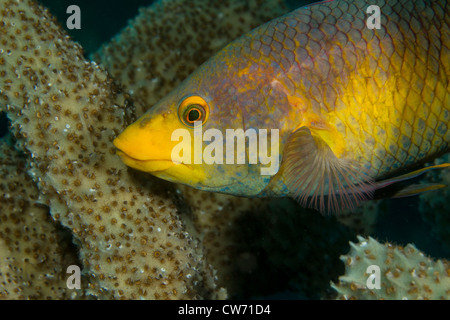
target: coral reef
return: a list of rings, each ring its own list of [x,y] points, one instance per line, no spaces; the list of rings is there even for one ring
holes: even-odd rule
[[[170,196],[157,196],[150,179],[141,184],[116,157],[111,141],[127,125],[126,118],[133,110],[126,95],[122,93],[102,69],[83,58],[80,47],[69,39],[46,10],[31,1],[1,1],[1,22],[0,84],[1,108],[6,111],[12,122],[13,131],[20,147],[29,154],[29,171],[45,202],[50,207],[52,217],[71,230],[79,248],[80,259],[89,282],[88,293],[99,298],[222,298],[225,293],[214,285],[214,270],[204,262],[201,248],[193,237],[186,232]]]
[[[4,40],[2,45],[14,49],[2,51],[1,70],[2,96],[21,148],[30,153],[32,158],[30,172],[38,184],[45,203],[50,205],[53,218],[71,229],[80,248],[80,254],[85,273],[89,280],[89,294],[102,298],[115,297],[129,298],[146,297],[152,292],[151,298],[175,298],[196,296],[192,289],[198,287],[207,292],[204,297],[225,297],[224,290],[215,289],[214,280],[214,270],[202,264],[201,249],[185,230],[190,225],[189,221],[180,222],[170,196],[157,197],[150,181],[141,185],[133,175],[124,177],[126,169],[112,155],[110,140],[126,125],[125,118],[134,111],[127,99],[95,64],[83,60],[79,46],[70,41],[64,33],[56,27],[51,17],[31,2],[18,3],[11,1],[5,3],[5,17],[2,21]],[[201,239],[211,239],[212,234],[220,235],[221,231],[208,229],[200,216],[202,209],[194,205],[196,229],[203,229]],[[256,203],[248,199],[228,198],[224,207],[233,210],[235,214],[247,210],[246,204]],[[224,241],[204,241],[211,258],[218,255],[211,248],[218,243],[225,245]],[[256,19],[248,28],[264,22]],[[208,283],[214,293],[207,296]],[[220,199],[221,195],[210,195],[211,199]],[[232,37],[243,30],[236,28],[235,34],[227,35]],[[113,194],[115,201],[111,201],[107,194]],[[157,237],[151,235],[151,231],[158,232]],[[224,37],[223,44],[232,39]],[[148,272],[153,276],[139,276]],[[238,7],[241,13],[249,14]],[[21,76],[22,81],[13,81]],[[278,15],[279,11],[274,10],[273,14]],[[159,56],[154,53],[153,60]]]
[[[0,139],[0,280],[0,299],[79,299],[83,297],[83,290],[68,290],[66,283],[67,278],[66,267],[79,264],[74,251],[70,250],[70,240],[50,218],[48,207],[39,203],[39,192],[33,181],[29,178],[24,169],[26,159],[13,148],[9,139]]]
[[[276,293],[295,292],[288,297],[313,298],[330,297],[329,280],[335,281],[344,268],[337,257],[348,249],[348,242],[356,234],[372,235],[377,214],[384,209],[382,202],[369,202],[354,213],[346,213],[336,217],[323,217],[314,212],[300,208],[288,199],[261,200],[240,198],[198,191],[188,187],[169,184],[126,168],[116,156],[111,141],[127,125],[169,91],[202,62],[228,42],[251,28],[285,12],[284,1],[238,0],[216,1],[194,0],[189,7],[181,0],[160,1],[145,9],[111,42],[94,55],[101,65],[85,60],[80,46],[70,40],[47,11],[28,0],[5,0],[0,3],[0,109],[8,113],[17,145],[27,156],[20,156],[3,142],[2,149],[9,156],[1,159],[1,219],[9,222],[0,226],[0,258],[11,262],[0,266],[0,273],[8,275],[0,290],[3,298],[82,298],[86,295],[102,299],[114,298],[173,299],[243,297],[272,296]],[[71,292],[65,288],[66,269],[69,264],[82,264],[84,290]],[[72,234],[76,250],[68,243],[67,232]],[[17,176],[7,175],[5,170],[16,172]],[[58,224],[63,225],[68,231],[60,230]],[[379,250],[381,260],[386,251]],[[48,210],[56,223],[50,220]]]
[[[369,235],[374,233],[376,228],[377,220],[380,213],[386,210],[386,200],[372,200],[363,203],[358,207],[353,210],[345,210],[339,213],[336,217],[338,221],[353,230],[355,234],[362,235]]]
[[[284,199],[272,199],[264,209],[259,212],[253,212],[240,216],[235,223],[235,231],[236,243],[240,244],[237,257],[243,257],[241,264],[245,267],[246,276],[242,277],[241,289],[250,297],[280,297],[300,299],[313,299],[328,298],[332,296],[329,286],[329,280],[337,280],[338,276],[343,273],[344,268],[339,259],[340,254],[347,251],[349,247],[348,242],[356,237],[350,229],[339,223],[335,216],[323,216],[314,211],[299,207],[293,199]]]
[[[359,243],[351,243],[351,251],[340,258],[346,265],[346,272],[344,276],[339,277],[339,284],[332,284],[333,288],[339,292],[338,299],[415,299],[450,299],[450,262],[443,260],[434,261],[427,257],[412,244],[403,247],[390,244],[381,244],[372,238],[358,237]],[[380,288],[369,289],[366,284],[371,273],[367,273],[367,268],[372,265],[378,266],[380,270]]]

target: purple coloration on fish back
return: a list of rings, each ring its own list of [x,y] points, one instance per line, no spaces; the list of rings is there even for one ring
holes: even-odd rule
[[[214,129],[224,132],[228,129],[275,129],[280,131],[280,170],[270,179],[260,175],[260,164],[229,167],[222,165],[194,167],[197,173],[195,183],[186,182],[201,189],[247,196],[293,196],[306,205],[311,205],[325,211],[324,207],[348,207],[370,196],[378,181],[411,172],[411,168],[450,150],[450,108],[449,85],[450,66],[449,5],[446,0],[389,0],[334,0],[301,8],[261,26],[231,43],[198,69],[183,83],[144,116],[149,119],[165,112],[176,112],[186,97],[199,96],[208,110],[208,119],[203,124],[203,130]]]

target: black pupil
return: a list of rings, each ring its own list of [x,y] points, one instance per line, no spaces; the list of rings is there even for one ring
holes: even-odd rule
[[[189,111],[188,115],[188,119],[190,122],[194,122],[200,119],[200,113],[198,109],[193,109]]]

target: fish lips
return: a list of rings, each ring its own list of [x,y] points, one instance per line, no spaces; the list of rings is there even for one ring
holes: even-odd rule
[[[181,183],[193,186],[201,186],[205,177],[205,173],[194,169],[190,166],[182,163],[178,163],[171,160],[159,159],[151,159],[143,160],[134,158],[119,149],[117,153],[126,165],[137,170],[149,173],[159,178],[176,183]]]
[[[141,171],[152,173],[155,172],[165,171],[172,167],[176,165],[184,165],[180,163],[176,163],[171,160],[158,159],[158,160],[149,159],[143,160],[134,158],[128,155],[124,152],[119,149],[116,152],[127,166],[137,169]]]

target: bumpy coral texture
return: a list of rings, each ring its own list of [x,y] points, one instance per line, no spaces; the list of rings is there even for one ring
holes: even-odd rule
[[[96,64],[85,60],[78,45],[72,42],[47,12],[33,2],[8,0],[1,2],[1,42],[0,67],[1,109],[6,110],[12,122],[16,140],[29,155],[30,172],[54,218],[71,230],[80,248],[80,259],[89,282],[89,294],[102,298],[215,298],[224,296],[224,292],[214,285],[214,270],[204,262],[202,251],[193,237],[187,233],[170,196],[159,196],[152,189],[152,182],[146,179],[146,186],[131,174],[116,156],[111,141],[127,126],[126,118],[134,110],[128,99]]]
[[[89,277],[89,293],[102,298],[110,296],[128,298],[172,298],[200,296],[188,289],[195,287],[216,292],[207,297],[225,297],[225,292],[214,287],[214,271],[207,266],[206,276],[200,273],[201,254],[193,255],[194,250],[178,245],[173,250],[187,251],[188,263],[180,268],[180,262],[170,249],[174,244],[164,238],[172,236],[154,222],[148,222],[148,202],[155,205],[150,207],[152,218],[162,220],[164,224],[169,224],[169,230],[184,228],[179,221],[170,198],[155,200],[152,193],[135,213],[143,217],[134,221],[136,225],[150,224],[149,228],[139,227],[137,232],[121,221],[134,219],[126,205],[139,207],[135,200],[145,196],[144,191],[136,192],[121,178],[121,188],[110,191],[118,201],[105,200],[98,202],[104,196],[103,185],[118,187],[121,172],[111,158],[112,164],[105,160],[105,155],[113,155],[113,150],[108,148],[113,135],[107,136],[104,120],[109,123],[109,128],[115,135],[126,125],[123,121],[125,112],[115,104],[127,104],[126,99],[96,66],[83,60],[80,54],[80,48],[73,44],[61,30],[57,29],[49,15],[32,3],[18,4],[11,0],[3,5],[7,9],[3,13],[2,25],[6,27],[3,33],[8,41],[3,41],[4,46],[8,45],[13,49],[5,51],[1,61],[1,79],[5,85],[2,97],[15,124],[16,134],[24,149],[32,154],[31,171],[52,211],[52,215],[64,225],[69,226],[76,235],[76,243],[82,247],[80,252],[86,273]],[[142,22],[149,20],[138,17],[134,25],[125,30],[121,38],[130,39],[127,44],[137,40],[129,34],[140,28],[153,28],[164,25],[175,16],[177,22],[187,20],[193,16],[199,17],[219,16],[213,29],[220,30],[213,35],[217,41],[211,42],[206,34],[201,36],[204,29],[193,23],[191,28],[184,28],[183,38],[190,39],[189,34],[197,32],[203,42],[201,52],[191,63],[169,65],[174,73],[167,72],[168,64],[154,60],[165,55],[149,50],[146,46],[145,55],[131,60],[140,63],[144,61],[164,66],[163,80],[172,78],[172,84],[159,91],[159,98],[190,72],[203,60],[238,35],[282,13],[285,9],[281,2],[266,5],[256,0],[248,4],[238,1],[223,2],[211,9],[208,2],[202,1],[180,13],[181,1],[166,1],[144,10],[142,15],[151,16],[153,25]],[[229,260],[229,256],[220,256],[221,250],[213,250],[219,244],[226,247],[228,242],[219,240],[222,231],[212,230],[202,226],[198,215],[195,219],[197,229],[202,229],[201,239],[211,240],[211,234],[219,235],[218,241],[204,241],[211,260],[222,259]],[[232,208],[234,214],[248,210],[252,205],[250,200],[224,197],[224,202],[216,201],[222,196],[210,195],[215,204],[222,204],[226,208]],[[148,233],[148,229],[163,234],[162,238],[142,236],[138,246],[125,241],[125,247],[131,248],[131,254],[118,255],[116,247],[122,249],[123,245],[117,238],[131,242],[136,239],[126,234]],[[187,239],[188,247],[196,247],[195,243],[187,233],[183,232],[174,238]],[[145,36],[151,50],[155,35],[144,31],[138,40]],[[131,199],[120,201],[119,195],[125,191],[132,193]],[[164,29],[169,35],[166,45],[177,41],[170,30]],[[83,143],[91,135],[104,142],[90,141],[93,146]],[[183,56],[183,61],[190,61],[195,48]],[[46,139],[63,131],[62,141],[56,139]],[[90,162],[103,154],[99,159],[103,166],[97,162],[89,169]],[[147,276],[142,279],[135,273],[150,273],[157,276]],[[100,105],[99,109],[87,109],[84,104]],[[13,80],[21,75],[26,81],[22,84]],[[111,114],[105,119],[103,113],[107,105]],[[116,225],[120,226],[120,233],[109,232]],[[111,103],[111,96],[118,93],[120,99]],[[25,92],[32,87],[35,94],[33,98]],[[97,253],[110,250],[115,253],[111,256]],[[175,8],[179,8],[176,15],[165,14]],[[18,47],[22,51],[19,59],[15,61]],[[92,219],[73,213],[79,210]],[[111,217],[106,223],[102,224],[107,214],[118,218]],[[30,67],[36,60],[41,69]],[[239,24],[229,23],[235,16]],[[132,106],[128,106],[127,113],[133,114]],[[149,241],[152,250],[144,250]],[[176,265],[164,269],[164,263]],[[191,207],[197,212],[203,211],[196,206]],[[168,209],[169,215],[158,217]],[[45,66],[56,68],[43,71]],[[88,122],[92,116],[95,126]],[[144,261],[136,261],[136,254]],[[45,43],[34,43],[38,38]],[[128,51],[135,55],[140,50]],[[16,25],[15,18],[23,21]],[[149,72],[136,67],[137,71]],[[40,20],[41,24],[30,25]],[[98,233],[107,235],[99,238]],[[220,277],[227,280],[232,276]],[[163,257],[167,251],[169,258]],[[100,128],[97,134],[94,128]]]
[[[85,291],[68,291],[64,286],[66,265],[77,263],[74,251],[65,241],[38,241],[43,232],[51,239],[61,239],[62,234],[48,218],[46,205],[50,207],[52,216],[72,232],[80,253],[88,294],[101,298],[224,298],[226,293],[246,297],[271,294],[276,290],[294,290],[303,298],[323,296],[329,281],[344,271],[337,264],[337,255],[345,250],[345,242],[353,236],[333,219],[294,206],[288,201],[260,201],[202,192],[181,185],[173,196],[163,182],[126,169],[114,154],[111,141],[131,121],[169,91],[197,66],[222,46],[249,29],[286,11],[282,2],[242,1],[235,0],[217,1],[213,7],[207,0],[197,0],[189,7],[181,0],[162,1],[142,10],[139,16],[95,57],[121,84],[137,103],[136,109],[130,100],[96,64],[84,60],[79,46],[70,41],[47,12],[30,1],[8,1],[0,3],[0,108],[7,109],[20,148],[29,154],[17,167],[8,161],[8,169],[23,175],[26,165],[41,194],[36,206],[37,190],[30,193],[2,184],[2,218],[20,225],[41,225],[49,231],[41,232],[35,227],[19,234],[8,224],[0,226],[7,238],[0,238],[0,256],[15,263],[7,264],[8,294],[2,293],[7,298],[81,298]],[[338,217],[359,233],[369,234],[373,231],[376,214],[381,210],[378,203],[370,202],[358,211],[364,214],[348,214]],[[27,267],[28,286],[23,287],[24,272]],[[24,175],[21,184],[27,182],[27,191],[33,187]],[[43,267],[52,280],[42,276]],[[28,207],[36,214],[27,217]],[[385,251],[377,250],[382,259]],[[402,268],[411,262],[404,260]]]
[[[381,244],[372,238],[358,237],[359,243],[351,243],[351,249],[349,253],[340,257],[346,266],[346,273],[339,278],[339,284],[331,284],[338,292],[338,299],[415,299],[443,299],[448,300],[450,296],[450,263],[445,260],[434,261],[427,257],[412,244],[403,247],[390,244]],[[369,277],[373,272],[367,273],[367,268],[373,265],[378,266],[380,270],[381,284],[380,288],[368,289],[367,282]],[[371,278],[370,283],[376,283]]]
[[[26,158],[13,148],[12,143],[9,139],[0,139],[0,299],[78,299],[83,297],[83,290],[69,290],[66,285],[67,275],[66,270],[67,266],[79,264],[74,251],[70,250],[70,238],[64,237],[64,232],[52,221],[48,212],[48,207],[39,202],[39,191],[34,183],[25,171]]]
[[[321,292],[324,273],[331,278],[341,269],[334,266],[332,253],[343,249],[341,242],[351,236],[331,219],[324,219],[307,210],[295,209],[290,204],[286,210],[280,201],[272,201],[268,207],[267,201],[240,198],[203,192],[182,186],[178,186],[191,213],[194,225],[205,248],[205,257],[217,270],[218,284],[227,288],[229,294],[267,294],[267,284],[279,290],[296,290],[311,297],[311,291]],[[197,0],[193,7],[186,7],[184,1],[174,0],[159,3],[141,11],[140,15],[110,43],[104,46],[94,57],[110,72],[139,103],[136,113],[140,115],[173,88],[202,62],[229,41],[253,27],[281,14],[285,10],[283,5],[274,1],[265,2],[257,1],[228,1],[212,3],[204,0]],[[355,212],[346,212],[338,216],[339,220],[360,234],[371,234],[374,230],[377,216],[386,201],[373,201],[365,204]],[[288,278],[280,276],[282,272],[290,274]],[[240,23],[231,23],[235,19]],[[208,29],[202,28],[207,23]],[[205,30],[215,30],[209,33]]]

